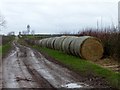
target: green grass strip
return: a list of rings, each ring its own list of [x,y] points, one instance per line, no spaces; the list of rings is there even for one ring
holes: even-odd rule
[[[2,46],[0,46],[0,54],[2,54]]]
[[[2,46],[0,46],[0,59],[2,55]]]
[[[0,50],[0,54],[1,52],[2,50],[2,56],[4,57],[8,51],[12,48],[11,43],[7,43],[7,44],[1,46],[2,48]]]
[[[120,73],[116,73],[112,71],[105,68],[101,67],[100,66],[93,63],[89,61],[81,59],[78,57],[77,57],[63,53],[63,52],[50,49],[36,46],[33,46],[33,48],[38,49],[36,50],[42,51],[46,53],[57,60],[65,65],[66,65],[80,73],[84,74],[82,75],[92,74],[102,77],[103,77],[108,81],[111,86],[115,88],[119,88],[120,89],[119,83],[120,79]]]

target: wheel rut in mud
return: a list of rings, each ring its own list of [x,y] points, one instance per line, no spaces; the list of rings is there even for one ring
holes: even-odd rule
[[[23,46],[19,44],[15,41],[13,43],[14,48],[15,47],[8,56],[3,60],[2,67],[3,70],[2,71],[3,75],[2,80],[3,85],[1,86],[4,88],[53,88],[51,89],[60,88],[92,88],[92,86],[90,86],[84,83],[79,81],[79,79],[75,77],[74,72],[71,71],[66,68],[52,62],[48,60],[40,53],[35,51],[30,48]],[[38,56],[36,55],[39,54]]]

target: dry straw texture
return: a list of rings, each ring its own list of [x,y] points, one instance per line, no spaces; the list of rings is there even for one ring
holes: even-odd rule
[[[40,40],[39,39],[39,44],[41,44],[40,46],[51,48],[56,50],[60,50],[66,53],[71,54],[76,56],[80,56],[82,58],[89,60],[95,60],[93,61],[100,59],[103,55],[104,49],[103,51],[103,46],[100,40],[94,37],[88,36],[74,37],[76,36],[64,36],[60,37],[48,38]]]

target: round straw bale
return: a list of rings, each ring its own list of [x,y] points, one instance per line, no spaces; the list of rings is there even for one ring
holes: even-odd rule
[[[78,37],[72,36],[67,36],[64,40],[62,44],[62,51],[67,52],[65,53],[70,53],[70,45],[73,40],[74,39]]]
[[[45,47],[48,47],[48,42],[49,38],[46,38],[45,41]]]
[[[104,52],[102,43],[99,39],[91,37],[91,38],[86,39],[83,44],[81,48],[81,54],[84,58],[85,56],[85,59],[96,60],[100,59],[103,55],[103,51]]]
[[[70,51],[73,55],[80,56],[81,56],[80,51],[79,51],[84,40],[88,38],[89,37],[91,36],[82,36],[80,37],[75,38],[77,39],[73,39],[70,45]],[[78,54],[78,52],[79,52],[79,53]]]
[[[55,50],[58,50],[58,43],[60,39],[60,37],[56,37],[56,39],[54,43],[54,46]]]
[[[47,46],[47,38],[46,38],[42,40],[42,46],[45,47]]]
[[[54,45],[56,38],[55,37],[51,39],[51,43],[50,47],[53,49],[55,49]]]
[[[50,48],[49,46],[50,40],[52,38],[48,38],[47,43],[47,47]]]
[[[63,36],[61,37],[48,38],[40,40],[39,39],[38,44],[41,46],[46,47],[58,50],[61,50],[67,53],[82,57],[83,58],[89,60],[97,60],[101,58],[103,54],[103,48],[102,44],[100,40],[94,37],[88,36],[74,37],[76,36]],[[31,43],[33,42],[32,40]],[[37,43],[36,41],[35,43]]]
[[[48,43],[48,48],[52,48],[52,45],[51,44],[53,40],[53,38],[49,38]]]
[[[62,36],[58,38],[55,40],[55,49],[58,50],[62,50],[62,44],[64,40],[66,37],[67,36]]]
[[[43,43],[44,45],[44,40],[42,38],[41,44],[42,48],[44,46]]]
[[[50,38],[47,38],[46,45],[46,47],[50,48],[49,47],[49,42]]]
[[[40,46],[42,46],[42,40],[38,40],[37,44]]]
[[[55,37],[55,39],[53,45],[54,49],[57,50],[57,45],[58,39],[61,37]]]
[[[45,46],[43,44],[43,38],[41,41],[41,47]]]
[[[100,40],[96,38],[89,36],[84,36],[77,38],[72,41],[70,45],[70,50],[72,53],[73,54],[79,56],[88,60],[96,60],[101,58],[103,54],[103,47]]]

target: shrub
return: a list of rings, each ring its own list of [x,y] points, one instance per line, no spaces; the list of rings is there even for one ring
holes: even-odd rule
[[[98,38],[101,39],[102,43],[103,41],[104,50],[104,54],[105,58],[107,56],[112,56],[112,57],[120,62],[119,60],[120,56],[120,32],[116,29],[118,28],[105,28],[101,30],[93,29],[87,29],[81,32],[79,32],[79,35],[82,36],[88,35],[89,36],[93,36]]]
[[[2,45],[4,45],[13,40],[14,38],[14,36],[2,36]]]

